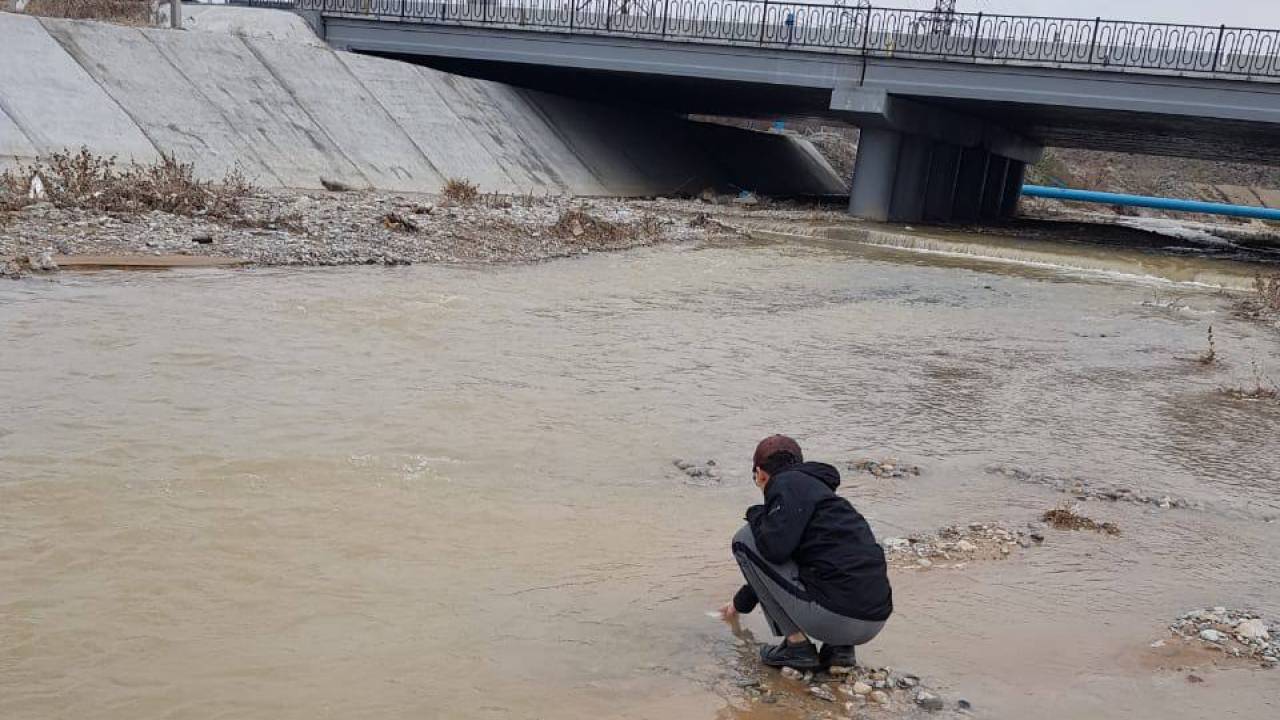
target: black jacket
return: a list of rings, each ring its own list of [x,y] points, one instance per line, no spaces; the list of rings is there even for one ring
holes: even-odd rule
[[[783,469],[772,477],[765,490],[765,504],[748,508],[747,516],[758,551],[766,562],[777,564],[793,561],[798,565],[800,579],[809,597],[825,608],[846,617],[869,621],[884,621],[892,613],[892,596],[883,549],[878,544],[867,522],[846,499],[834,493],[841,480],[835,467],[821,463],[800,463]],[[748,584],[735,596],[734,603],[740,612],[750,612],[758,601],[754,592]]]

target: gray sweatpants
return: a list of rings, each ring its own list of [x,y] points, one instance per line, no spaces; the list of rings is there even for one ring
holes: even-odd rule
[[[767,562],[758,551],[749,524],[737,532],[733,539],[733,553],[741,568],[746,581],[753,589],[774,634],[780,637],[802,632],[814,640],[833,645],[862,645],[874,639],[885,625],[883,621],[865,621],[846,617],[828,610],[809,598],[799,577],[798,566],[790,561],[779,564]]]

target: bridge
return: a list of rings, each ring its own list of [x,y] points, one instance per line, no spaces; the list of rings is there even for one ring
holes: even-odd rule
[[[823,118],[859,126],[863,132],[852,184],[850,212],[868,219],[902,221],[967,221],[1004,216],[1015,211],[1027,163],[1036,162],[1045,146],[1075,147],[1214,160],[1280,164],[1280,31],[1087,19],[956,13],[766,0],[240,0],[252,4],[291,7],[304,14],[331,46],[423,64],[448,71],[611,104],[632,104],[675,112],[763,118]]]

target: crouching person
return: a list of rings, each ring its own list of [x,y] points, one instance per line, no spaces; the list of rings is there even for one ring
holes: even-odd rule
[[[802,451],[794,439],[776,434],[759,443],[752,461],[755,484],[763,491],[765,502],[747,509],[747,524],[733,537],[732,550],[747,582],[720,612],[728,622],[760,605],[774,634],[784,639],[779,644],[760,648],[764,665],[802,669],[855,665],[855,647],[876,638],[892,611],[892,597],[883,549],[879,546],[867,522],[847,500],[834,493],[840,482],[838,470],[827,464],[803,461]],[[814,644],[814,640],[824,644],[820,653]]]

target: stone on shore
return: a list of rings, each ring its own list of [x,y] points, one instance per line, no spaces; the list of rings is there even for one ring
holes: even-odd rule
[[[926,690],[920,690],[915,697],[915,703],[921,707],[929,711],[938,711],[944,709],[945,703],[941,697],[933,693]]]

